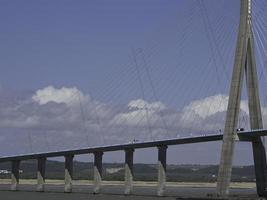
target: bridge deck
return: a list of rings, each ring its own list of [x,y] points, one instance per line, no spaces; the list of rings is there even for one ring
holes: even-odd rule
[[[23,160],[36,159],[42,157],[57,157],[69,155],[74,155],[87,154],[97,152],[119,151],[127,149],[131,149],[150,148],[152,147],[165,146],[187,144],[199,143],[206,142],[219,141],[223,139],[223,134],[212,134],[210,135],[195,136],[191,137],[177,138],[162,140],[152,141],[138,142],[134,143],[118,144],[106,146],[101,146],[89,147],[77,149],[70,149],[59,151],[43,152],[28,154],[0,157],[0,162],[3,162],[15,160]],[[267,130],[255,130],[251,131],[237,132],[240,141],[252,141],[254,138],[262,136],[267,136]]]

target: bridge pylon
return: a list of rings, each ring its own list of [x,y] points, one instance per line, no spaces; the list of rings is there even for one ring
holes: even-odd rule
[[[252,17],[251,0],[240,0],[240,18],[238,38],[236,47],[235,58],[230,89],[229,99],[224,132],[220,163],[217,184],[217,195],[221,197],[227,197],[229,194],[229,187],[231,179],[232,165],[235,142],[238,138],[237,133],[237,125],[240,109],[241,92],[242,90],[243,78],[246,77],[246,81],[248,100],[250,123],[251,129],[262,129],[263,127],[261,108],[259,95],[257,71],[256,68],[256,62],[254,50],[254,40],[252,26]],[[256,182],[258,195],[262,197],[266,197],[267,176],[266,155],[263,139],[259,138],[252,141]]]

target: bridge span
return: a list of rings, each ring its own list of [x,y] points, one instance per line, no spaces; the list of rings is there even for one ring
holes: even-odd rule
[[[233,69],[228,100],[224,127],[223,129],[224,133],[181,138],[176,138],[164,140],[137,142],[104,146],[89,147],[78,149],[67,149],[60,151],[43,152],[0,157],[0,162],[11,162],[11,191],[18,191],[20,162],[24,160],[37,159],[37,191],[45,191],[45,176],[46,162],[47,158],[58,157],[60,156],[65,157],[65,173],[64,192],[69,193],[73,191],[73,159],[75,155],[86,154],[94,154],[94,193],[97,194],[101,192],[102,186],[102,160],[104,152],[119,151],[125,151],[125,180],[124,193],[128,195],[133,193],[133,179],[134,175],[133,171],[134,153],[135,149],[148,148],[158,148],[158,171],[157,192],[158,196],[164,196],[166,185],[167,148],[171,145],[177,145],[217,141],[222,141],[221,157],[217,181],[216,196],[222,199],[228,198],[231,179],[233,161],[235,145],[236,141],[250,142],[252,145],[256,182],[257,196],[267,198],[267,172],[266,151],[264,141],[261,137],[267,135],[267,130],[263,128],[262,106],[260,102],[259,87],[260,89],[258,74],[256,64],[256,59],[267,52],[267,51],[262,45],[262,40],[258,44],[254,37],[257,36],[261,39],[261,35],[266,35],[261,29],[266,25],[264,20],[253,20],[255,16],[251,6],[255,5],[255,1],[249,0],[240,0],[240,15],[236,49],[234,57]],[[221,53],[213,50],[220,49],[214,35],[215,31],[210,28],[210,20],[207,14],[207,9],[202,1],[197,1],[207,34],[212,53],[211,55],[214,61],[214,69],[216,65],[216,56],[220,57],[220,63],[226,65]],[[240,116],[243,84],[246,80],[249,126],[253,131],[237,131],[238,124],[238,120]],[[144,89],[137,62],[134,57],[136,68],[137,76],[139,80],[143,98],[145,97]],[[141,113],[145,113],[143,117],[147,119],[148,130],[150,125],[147,106],[142,106]],[[153,86],[148,69],[146,73],[156,100],[158,99]],[[191,52],[187,55],[192,59],[196,58]],[[190,70],[190,76],[196,78],[199,74],[193,74]],[[187,78],[184,72],[178,72]],[[263,65],[267,65],[265,61],[261,60]],[[96,107],[99,105],[94,103],[92,107]],[[145,58],[142,65],[146,66]],[[13,109],[7,111],[13,113]],[[257,44],[259,52],[256,51]],[[187,46],[182,43],[180,46]],[[179,92],[180,96],[185,95]],[[265,3],[261,7],[266,7]],[[181,40],[186,40],[183,36]],[[263,8],[259,11],[264,12]],[[163,124],[166,123],[162,118]],[[81,104],[80,98],[78,103]],[[267,40],[264,37],[263,41]],[[186,88],[191,93],[192,91]],[[128,118],[127,120],[133,120]]]
[[[128,195],[133,193],[133,157],[135,149],[149,148],[158,147],[158,181],[157,192],[158,196],[163,196],[166,188],[166,166],[167,148],[171,145],[177,145],[197,143],[218,141],[223,140],[223,134],[213,134],[190,137],[176,138],[164,140],[150,141],[132,143],[104,146],[100,146],[77,149],[70,149],[59,151],[44,152],[21,155],[19,155],[0,157],[0,162],[12,162],[11,177],[11,185],[10,189],[14,191],[18,190],[20,162],[24,160],[36,159],[38,161],[37,166],[37,184],[36,191],[45,191],[45,170],[47,158],[65,156],[65,179],[64,192],[68,193],[72,192],[73,166],[73,159],[75,155],[88,154],[94,154],[94,193],[101,193],[102,171],[102,158],[104,152],[117,151],[125,151],[125,191],[124,193]],[[267,136],[267,129],[256,130],[237,132],[237,141],[246,142],[252,142],[263,136]]]

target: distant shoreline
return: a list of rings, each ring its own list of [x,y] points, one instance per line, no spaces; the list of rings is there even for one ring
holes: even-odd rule
[[[179,187],[200,188],[212,188],[216,187],[216,183],[195,182],[167,182],[167,187]],[[256,184],[252,182],[232,182],[230,186],[230,188],[237,189],[251,189],[256,188]],[[138,186],[155,187],[157,186],[157,182],[153,181],[134,181],[134,186]],[[73,180],[73,185],[93,185],[93,181],[91,180]],[[47,179],[45,184],[54,185],[62,185],[64,184],[64,180],[59,180]],[[114,185],[124,185],[124,181],[103,181],[102,184],[103,186]],[[36,179],[20,179],[20,184],[31,185],[35,185],[36,183]],[[12,183],[10,179],[0,179],[0,184],[4,185]]]

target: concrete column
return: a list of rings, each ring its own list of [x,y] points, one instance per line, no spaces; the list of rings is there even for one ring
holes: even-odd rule
[[[46,162],[46,158],[38,158],[37,169],[37,186],[36,191],[41,192],[45,191],[44,190],[45,178],[45,172]]]
[[[67,155],[66,157],[65,155],[65,183],[64,192],[68,193],[72,192],[72,186],[73,170],[73,157],[75,156],[71,155]]]
[[[14,160],[13,162],[12,160],[11,179],[11,190],[14,191],[18,190],[19,178],[19,173],[20,161],[18,160]]]
[[[252,29],[250,26],[250,38],[248,43],[248,47],[246,67],[247,88],[248,98],[249,110],[250,122],[250,126],[252,130],[259,129],[263,129],[263,123],[261,109],[259,94],[258,85],[258,80],[256,66],[256,60],[254,50],[254,41]],[[257,192],[260,197],[267,197],[267,193],[266,189],[267,185],[267,174],[266,153],[263,138],[257,138],[252,143],[254,162],[255,175],[256,179]]]
[[[234,152],[235,142],[237,138],[236,130],[240,108],[241,93],[246,61],[247,54],[248,34],[248,30],[249,22],[248,24],[249,16],[249,0],[240,0],[240,16],[239,31],[236,49],[235,58],[230,89],[228,105],[225,124],[222,148],[221,153],[221,158],[219,168],[217,183],[217,194],[219,197],[226,198],[229,194],[229,187],[231,179],[232,167],[233,158]]]
[[[267,197],[266,186],[267,169],[266,160],[266,153],[264,143],[263,144],[262,138],[258,138],[252,142],[253,151],[254,161],[255,174],[256,180],[257,192],[260,197]]]
[[[132,194],[133,190],[133,159],[134,149],[126,149],[125,152],[125,193],[124,191],[125,195],[127,195]]]
[[[102,176],[102,162],[103,152],[95,152],[94,155],[94,193],[96,194],[100,193],[101,188]]]
[[[159,146],[158,149],[158,186],[157,195],[159,196],[163,196],[165,191],[166,185],[166,158],[167,146]]]

